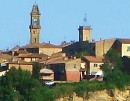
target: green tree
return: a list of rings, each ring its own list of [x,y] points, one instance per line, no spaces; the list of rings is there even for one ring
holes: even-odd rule
[[[127,57],[127,56],[123,56],[125,57],[122,57],[123,65],[122,71],[130,75],[130,58]]]
[[[120,54],[118,53],[119,52],[113,49],[110,49],[104,56],[104,62],[103,67],[105,67],[111,69],[117,69],[115,70],[120,69],[123,67],[123,66]]]
[[[119,88],[124,88],[125,85],[127,81],[127,75],[125,74],[121,71],[123,66],[123,63],[120,55],[116,50],[112,49],[110,49],[107,53],[106,55],[105,53],[104,60],[103,68],[104,72],[104,78],[105,82],[109,85],[107,86],[112,85],[114,85],[118,87]]]
[[[89,56],[88,52],[86,51],[82,51],[78,52],[74,52],[74,56],[76,56],[78,58],[83,58],[83,56]]]
[[[40,93],[39,93],[42,88],[42,85],[38,80],[31,78],[31,73],[28,71],[21,70],[20,68],[18,69],[17,69],[13,67],[13,68],[10,69],[6,74],[6,75],[1,77],[0,80],[0,101],[2,98],[2,101],[13,101],[17,100],[22,101],[33,101],[29,99],[31,98],[29,97],[33,94],[30,92],[34,92],[38,95],[40,95]],[[35,96],[32,98],[36,99],[35,101],[39,101],[39,100],[37,100],[39,97],[40,96]],[[41,99],[40,101],[41,101],[42,101]]]
[[[32,77],[39,80],[40,75],[41,65],[39,63],[35,63],[34,62],[33,67]]]

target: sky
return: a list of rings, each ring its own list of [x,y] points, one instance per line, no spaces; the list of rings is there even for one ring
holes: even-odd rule
[[[30,41],[30,33],[29,29],[30,21],[30,13],[32,9],[32,7],[35,2],[36,1],[39,7],[39,9],[41,13],[41,29],[42,27],[40,34],[40,42],[49,42],[49,41],[53,44],[57,45],[61,43],[63,41],[67,41],[68,43],[71,39],[72,40],[78,41],[78,27],[84,25],[84,19],[86,13],[87,23],[87,25],[90,25],[92,29],[92,39],[97,40],[101,39],[118,38],[130,38],[130,0],[19,0],[1,0],[0,5],[1,14],[0,15],[0,50],[4,50],[8,48],[12,48],[17,45],[22,46],[29,43]]]

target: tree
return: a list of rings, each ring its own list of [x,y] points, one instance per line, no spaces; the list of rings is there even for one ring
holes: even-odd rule
[[[120,54],[118,53],[119,52],[113,49],[110,49],[104,56],[104,62],[103,67],[105,67],[109,69],[117,69],[115,70],[120,69],[123,67],[123,66]]]
[[[78,52],[74,52],[74,56],[76,56],[78,58],[83,58],[83,56],[89,56],[88,52],[86,51],[82,51]]]
[[[31,73],[28,71],[21,70],[20,68],[18,69],[17,69],[13,67],[13,68],[10,69],[6,74],[6,75],[1,77],[0,80],[0,101],[2,98],[2,101],[13,101],[17,100],[24,101],[32,101],[30,100],[29,100],[31,95],[33,94],[30,92],[34,92],[38,95],[41,95],[39,94],[38,94],[42,88],[42,84],[36,79],[31,78]],[[39,99],[37,97],[39,96],[35,96],[34,95],[35,99]],[[39,100],[37,100],[35,100],[37,101]],[[42,101],[41,99],[40,101]]]
[[[32,77],[39,80],[40,75],[41,65],[38,63],[34,63],[33,68]]]
[[[124,88],[125,85],[127,81],[127,75],[126,75],[121,71],[123,66],[123,65],[120,54],[115,50],[114,49],[110,49],[107,53],[106,55],[105,53],[104,60],[103,68],[104,72],[104,78],[105,82],[109,85],[114,85],[120,88]]]
[[[130,75],[130,58],[126,57],[128,56],[124,56],[122,57],[123,65],[122,71]]]

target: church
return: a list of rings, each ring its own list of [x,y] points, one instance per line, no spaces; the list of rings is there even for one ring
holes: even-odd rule
[[[31,17],[30,22],[29,28],[30,30],[30,43],[22,47],[21,46],[21,51],[22,49],[25,50],[30,53],[45,54],[50,56],[55,53],[63,51],[62,50],[62,48],[55,45],[53,45],[49,43],[39,43],[40,33],[41,28],[40,21],[40,14],[41,16],[38,6],[39,5],[35,3],[32,8],[32,10],[30,14]]]

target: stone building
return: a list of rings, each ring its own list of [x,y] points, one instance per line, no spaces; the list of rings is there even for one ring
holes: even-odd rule
[[[54,45],[53,45],[49,43],[40,43],[38,44],[29,44],[22,47],[21,50],[25,50],[30,53],[44,54],[49,55],[47,56],[51,56],[51,55],[62,51],[62,47],[61,47]]]
[[[107,53],[107,51],[111,48],[112,48],[113,45],[116,39],[106,39],[102,40],[93,42],[94,43],[95,51],[95,56],[102,56]]]
[[[47,66],[47,68],[51,69],[52,71],[53,69],[54,75],[54,79],[55,81],[59,81],[74,82],[79,82],[80,80],[80,71],[81,63],[81,59],[72,58],[64,57],[56,57],[51,59],[51,56],[50,59],[46,62]]]
[[[86,41],[91,42],[91,32],[92,28],[89,26],[79,26],[79,42],[81,42]]]
[[[92,75],[96,75],[95,74],[99,72],[97,71],[100,71],[101,66],[103,63],[103,57],[97,56],[98,57],[94,56],[84,56],[83,60],[85,61],[88,74]]]
[[[124,55],[125,56],[126,56],[130,57],[130,39],[117,39],[113,45],[113,48],[117,50],[123,58]]]
[[[41,15],[37,4],[34,4],[32,10],[30,14],[31,16],[30,27],[29,25],[30,31],[30,44],[37,43],[39,43],[39,36],[41,27],[40,24],[40,15]]]

